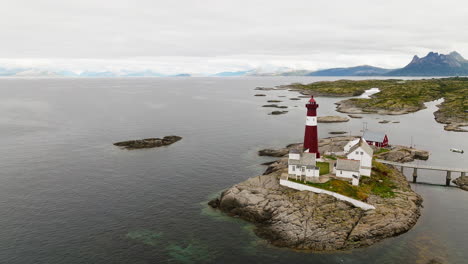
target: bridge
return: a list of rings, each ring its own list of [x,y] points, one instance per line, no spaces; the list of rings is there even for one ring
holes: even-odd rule
[[[413,168],[413,183],[416,183],[418,175],[417,172],[418,169],[422,169],[440,171],[446,171],[446,185],[448,186],[450,185],[451,177],[452,172],[456,173],[456,172],[460,173],[460,176],[465,176],[468,171],[468,168],[463,169],[461,168],[450,168],[435,166],[424,165],[414,164],[408,164],[389,161],[379,159],[375,160],[381,163],[400,167],[402,172],[405,167],[408,168]]]

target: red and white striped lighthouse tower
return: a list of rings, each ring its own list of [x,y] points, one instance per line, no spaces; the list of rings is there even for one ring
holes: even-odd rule
[[[318,150],[318,143],[317,120],[317,109],[319,106],[314,99],[312,95],[311,98],[306,105],[307,111],[307,115],[305,131],[303,147],[304,147],[304,151],[311,153],[316,153],[316,157],[320,159],[320,154]]]

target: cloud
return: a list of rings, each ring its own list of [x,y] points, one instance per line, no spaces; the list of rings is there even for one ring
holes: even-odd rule
[[[166,73],[177,72],[193,72],[241,70],[262,65],[278,65],[290,67],[307,67],[311,69],[362,64],[372,64],[385,67],[400,67],[407,63],[413,54],[423,55],[430,50],[445,52],[456,50],[463,54],[468,54],[468,41],[466,17],[468,10],[468,3],[453,0],[439,1],[428,0],[404,1],[363,0],[345,1],[332,0],[248,1],[191,0],[155,1],[144,0],[82,1],[67,1],[51,0],[33,1],[17,0],[8,2],[8,8],[0,9],[0,25],[2,29],[2,40],[0,44],[0,64],[39,65],[53,68],[58,66],[77,71],[94,68],[114,69],[119,67],[149,69]]]

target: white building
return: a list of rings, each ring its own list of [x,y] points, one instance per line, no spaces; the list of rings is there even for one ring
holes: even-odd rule
[[[360,163],[358,160],[342,159],[338,159],[333,170],[336,176],[342,178],[351,179],[352,183],[352,185],[359,185],[360,175]]]
[[[372,161],[373,153],[373,149],[369,146],[367,142],[361,138],[360,138],[357,144],[354,144],[347,152],[347,159],[354,160],[356,160],[360,162],[360,170],[359,168],[360,175],[365,176],[371,176]]]
[[[288,173],[289,177],[293,177],[297,180],[304,181],[313,181],[319,179],[319,169],[316,165],[316,153],[301,152],[295,149],[292,149],[289,154],[288,165]]]
[[[344,153],[348,153],[351,148],[359,142],[360,138],[357,138],[353,140],[348,142],[344,147]]]

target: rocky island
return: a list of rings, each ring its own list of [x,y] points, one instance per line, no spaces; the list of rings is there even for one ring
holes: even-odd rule
[[[307,84],[303,84],[295,83],[288,86],[291,90],[298,91],[305,95],[317,95],[339,97],[359,96],[369,89],[378,87],[380,92],[372,95],[368,98],[353,98],[343,100],[337,103],[337,111],[349,114],[362,114],[371,113],[393,115],[400,115],[415,112],[425,108],[424,103],[443,98],[445,100],[438,106],[439,108],[434,114],[436,122],[445,124],[444,130],[463,132],[468,132],[464,127],[468,125],[468,104],[466,99],[468,96],[468,78],[464,77],[454,77],[450,78],[409,80],[390,79],[386,80],[362,80],[356,81],[350,80],[324,81]]]
[[[354,192],[359,190],[362,200],[375,206],[375,210],[364,210],[325,194],[318,194],[307,191],[299,191],[285,187],[279,184],[279,179],[287,166],[288,158],[283,156],[287,154],[291,148],[301,147],[301,144],[292,144],[283,149],[275,150],[262,150],[259,154],[284,158],[270,163],[264,175],[251,178],[226,190],[217,198],[209,202],[210,206],[218,209],[232,216],[240,217],[256,225],[255,233],[277,246],[303,250],[324,251],[342,250],[367,246],[371,245],[385,238],[395,236],[405,232],[413,227],[419,218],[422,199],[419,195],[412,191],[404,175],[392,167],[374,162],[372,178],[364,180],[361,189],[348,188],[342,185],[331,185],[330,188],[347,188],[347,192]],[[333,137],[319,140],[320,152],[335,151],[343,150],[343,146],[355,137]]]
[[[182,139],[182,137],[178,136],[166,136],[163,138],[150,138],[138,140],[133,140],[114,143],[114,145],[125,149],[131,150],[135,149],[152,148],[166,146],[174,143]]]

